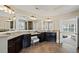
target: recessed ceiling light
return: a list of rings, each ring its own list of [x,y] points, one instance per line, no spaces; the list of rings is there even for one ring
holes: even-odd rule
[[[36,7],[35,9],[40,9]]]
[[[33,17],[35,16],[30,16]]]
[[[51,17],[46,17],[46,19],[51,19]]]

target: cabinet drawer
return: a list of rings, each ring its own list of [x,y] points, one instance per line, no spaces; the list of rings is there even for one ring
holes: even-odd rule
[[[15,44],[12,44],[8,46],[8,53],[15,53]]]

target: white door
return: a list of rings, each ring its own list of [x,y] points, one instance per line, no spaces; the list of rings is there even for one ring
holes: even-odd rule
[[[76,28],[77,24],[76,21],[77,23],[76,18],[71,18],[73,19],[62,20],[62,22],[60,24],[60,44],[61,42],[64,46],[67,45],[65,46],[70,47],[77,48],[77,30],[76,32],[77,26]]]

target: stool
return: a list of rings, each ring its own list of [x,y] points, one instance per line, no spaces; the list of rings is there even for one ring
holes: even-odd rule
[[[32,36],[31,39],[31,44],[34,45],[39,42],[39,38],[36,36]]]

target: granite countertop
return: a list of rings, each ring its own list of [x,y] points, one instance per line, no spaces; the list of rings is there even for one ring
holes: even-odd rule
[[[40,34],[34,31],[29,31],[31,32],[27,31],[8,31],[6,32],[1,32],[0,35],[0,40],[2,38],[6,38],[8,40],[21,35],[26,34],[32,34],[30,35]]]

